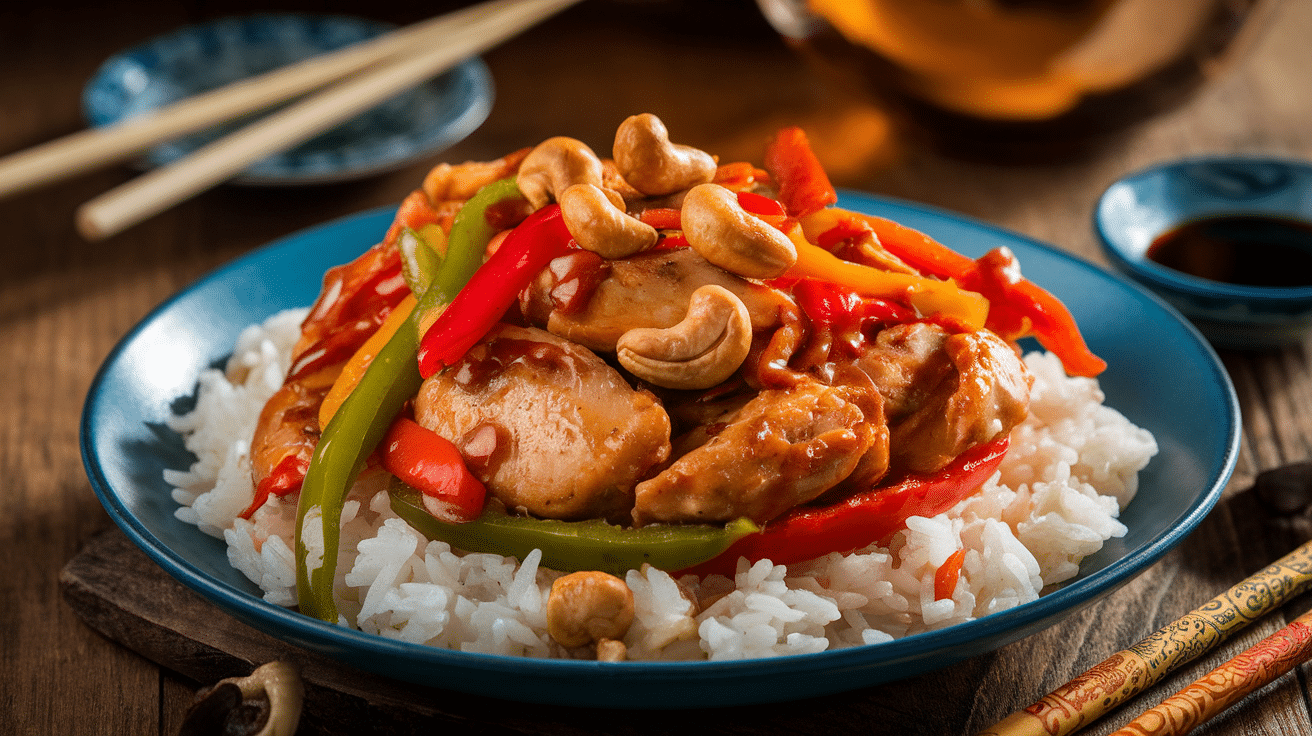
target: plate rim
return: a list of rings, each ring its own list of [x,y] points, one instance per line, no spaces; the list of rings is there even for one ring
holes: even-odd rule
[[[465,669],[499,672],[510,666],[517,674],[543,678],[568,678],[599,671],[609,676],[628,671],[648,686],[694,675],[694,681],[726,675],[760,679],[786,672],[794,674],[867,666],[875,650],[881,663],[913,659],[926,642],[936,651],[951,646],[968,652],[944,662],[944,666],[1023,638],[1094,602],[1132,580],[1193,532],[1219,499],[1236,466],[1242,426],[1234,387],[1214,350],[1174,308],[1143,287],[1058,248],[1016,232],[957,213],[916,202],[841,189],[844,200],[911,210],[973,228],[982,228],[1008,240],[1018,240],[1078,266],[1094,270],[1134,291],[1166,311],[1194,340],[1227,402],[1226,451],[1217,459],[1219,474],[1198,494],[1173,526],[1156,538],[1115,561],[1116,573],[1105,568],[1024,604],[963,623],[878,644],[773,658],[725,661],[606,663],[578,660],[540,659],[464,652],[401,642],[315,620],[234,588],[206,574],[158,540],[123,504],[100,469],[93,442],[97,404],[108,370],[143,330],[180,300],[273,252],[358,219],[383,216],[396,209],[390,205],[345,216],[279,238],[211,271],[168,298],[139,321],[106,356],[88,391],[80,428],[81,454],[94,490],[116,524],[164,570],[241,621],[247,614],[258,621],[296,629],[296,634],[274,633],[276,638],[319,651],[351,645],[365,645],[377,655],[391,655]],[[701,708],[707,703],[608,703],[610,707]],[[981,648],[970,646],[973,642],[997,637],[982,628],[1023,633]],[[738,699],[722,705],[736,705],[762,701]],[[794,696],[800,698],[836,690],[825,689]],[[441,683],[437,686],[458,689],[461,683]],[[179,578],[170,565],[186,574],[188,579]],[[778,700],[779,692],[763,695]]]

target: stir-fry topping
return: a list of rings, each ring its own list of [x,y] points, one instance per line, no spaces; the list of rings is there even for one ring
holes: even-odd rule
[[[341,506],[356,477],[373,463],[393,473],[392,508],[422,533],[464,550],[521,555],[540,548],[544,565],[561,570],[622,572],[648,563],[670,571],[726,572],[742,557],[788,563],[887,541],[912,515],[935,514],[975,491],[1002,458],[1010,429],[1026,417],[1031,380],[1014,344],[1030,335],[1060,357],[1072,374],[1094,375],[1102,369],[1060,301],[1022,278],[1014,258],[1003,250],[972,260],[903,225],[836,207],[837,195],[799,129],[784,130],[768,145],[764,171],[746,163],[719,163],[703,151],[673,142],[657,117],[639,114],[620,125],[610,160],[575,139],[558,137],[497,162],[439,167],[405,203],[384,242],[331,275],[306,324],[292,375],[261,417],[254,467],[261,497],[300,492],[297,553],[301,609],[336,622],[333,583]]]

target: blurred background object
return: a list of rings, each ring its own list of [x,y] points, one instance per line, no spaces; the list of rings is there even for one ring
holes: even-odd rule
[[[1084,153],[1151,116],[1180,105],[1248,46],[1278,0],[922,0],[757,0],[762,11],[779,33],[820,70],[864,90],[890,108],[909,136],[918,137],[948,153],[970,157],[1009,159],[1056,159]]]

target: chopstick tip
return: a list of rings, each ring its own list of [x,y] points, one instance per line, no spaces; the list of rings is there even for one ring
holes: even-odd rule
[[[99,242],[113,234],[103,227],[95,216],[94,211],[89,210],[87,206],[83,205],[75,212],[75,228],[82,237],[89,242]]]

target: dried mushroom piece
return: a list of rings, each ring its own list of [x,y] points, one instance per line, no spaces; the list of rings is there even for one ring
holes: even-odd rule
[[[296,666],[286,662],[277,661],[264,664],[245,678],[229,678],[199,692],[196,702],[189,709],[178,731],[178,736],[291,736],[297,731],[303,700],[303,684]]]

